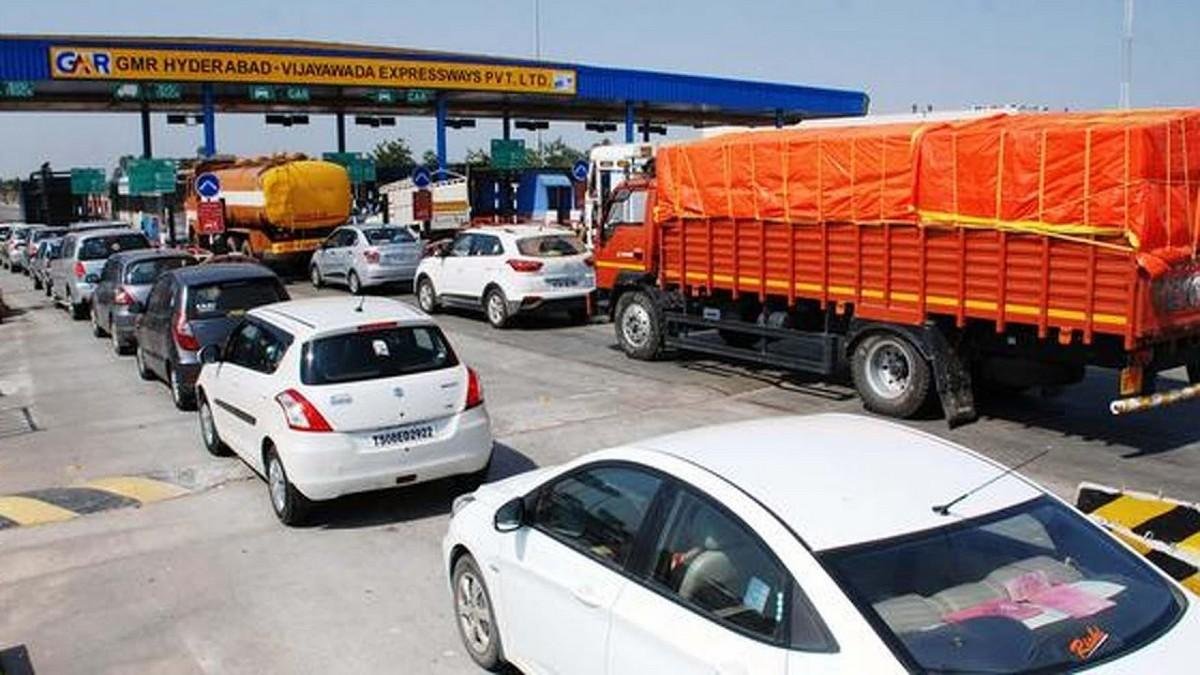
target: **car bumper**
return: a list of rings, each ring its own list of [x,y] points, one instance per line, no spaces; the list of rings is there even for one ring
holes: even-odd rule
[[[94,285],[85,283],[71,282],[71,294],[70,301],[82,304],[90,303],[94,290]]]
[[[453,416],[438,439],[410,447],[396,446],[383,449],[371,448],[362,442],[371,434],[289,432],[278,443],[289,479],[302,494],[313,500],[326,500],[349,494],[425,482],[452,476],[473,473],[486,467],[493,451],[489,417],[483,405]]]
[[[116,339],[125,344],[130,344],[136,341],[136,320],[138,315],[117,310],[112,313],[111,330],[116,337]]]
[[[586,310],[590,310],[593,304],[594,291],[588,290],[573,290],[569,291],[558,291],[531,293],[519,300],[515,300],[511,303],[510,312],[515,313],[523,313]]]
[[[384,266],[369,266],[364,269],[361,280],[364,286],[370,286],[390,283],[407,282],[413,281],[417,267],[417,261],[410,265]]]

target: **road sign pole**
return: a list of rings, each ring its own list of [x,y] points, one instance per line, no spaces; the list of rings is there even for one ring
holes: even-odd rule
[[[625,142],[629,144],[634,142],[635,124],[635,114],[634,103],[631,101],[626,101],[625,106]]]
[[[216,153],[215,120],[214,99],[213,85],[207,83],[202,86],[203,101],[202,108],[204,127],[204,155],[207,157],[213,157]]]
[[[143,102],[141,109],[142,156],[147,159],[152,157],[152,144],[151,133],[150,112],[148,104]]]
[[[511,139],[511,117],[509,112],[506,108],[503,113],[502,134],[502,138],[507,141]]]
[[[436,100],[436,148],[438,167],[439,171],[444,171],[447,165],[446,136],[447,102],[444,94],[439,94]]]
[[[336,114],[336,126],[337,148],[337,152],[342,153],[346,153],[346,138],[345,113],[339,110]]]

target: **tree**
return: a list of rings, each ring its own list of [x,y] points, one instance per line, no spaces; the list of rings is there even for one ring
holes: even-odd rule
[[[426,150],[422,156],[422,165],[429,167],[436,167],[438,164],[438,158],[436,152],[433,150]]]
[[[478,148],[476,149],[468,149],[465,156],[465,163],[469,165],[490,165],[490,155],[488,150],[484,148]]]
[[[558,137],[554,140],[542,144],[541,152],[539,153],[536,148],[526,148],[526,162],[528,166],[540,167],[569,168],[577,161],[586,158],[586,153],[567,144],[562,138]]]
[[[402,172],[410,172],[415,165],[413,153],[406,140],[402,138],[386,141],[378,144],[372,154],[376,164],[377,169],[396,170]]]

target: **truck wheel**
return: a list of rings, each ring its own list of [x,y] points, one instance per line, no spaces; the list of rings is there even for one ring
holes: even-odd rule
[[[913,345],[900,336],[892,334],[876,334],[863,339],[857,346],[853,354],[851,367],[854,383],[866,408],[873,412],[897,418],[909,418],[923,406],[930,392],[931,374],[929,364]]]
[[[662,311],[646,292],[636,291],[626,293],[619,298],[615,314],[615,329],[620,346],[627,356],[641,360],[655,360],[662,352],[663,332]]]
[[[422,276],[417,283],[416,291],[418,303],[421,310],[427,314],[435,314],[438,310],[438,305],[436,293],[432,283],[428,277]]]
[[[493,328],[502,329],[508,325],[510,318],[507,300],[504,295],[503,291],[498,288],[493,288],[486,293],[484,303],[485,313],[489,322]]]

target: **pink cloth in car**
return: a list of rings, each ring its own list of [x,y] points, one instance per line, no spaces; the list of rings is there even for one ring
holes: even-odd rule
[[[974,618],[989,616],[1003,617],[1021,621],[1038,616],[1048,610],[1060,612],[1075,618],[1087,617],[1113,606],[1113,602],[1068,584],[1053,585],[1043,571],[1034,571],[1017,576],[1002,585],[1009,598],[992,600],[961,610],[943,615],[946,621],[959,622]]]

